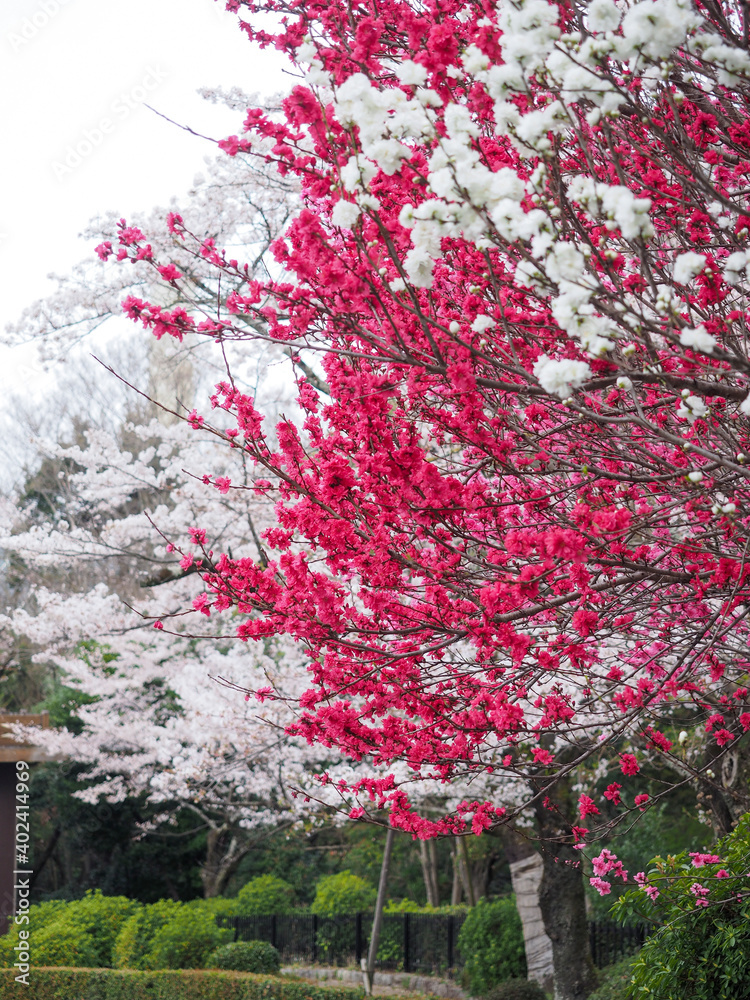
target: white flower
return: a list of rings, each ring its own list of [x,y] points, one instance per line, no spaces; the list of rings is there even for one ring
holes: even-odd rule
[[[496,325],[496,321],[490,317],[485,315],[481,315],[476,317],[471,326],[472,330],[477,333],[482,333],[486,330]]]
[[[628,377],[622,376],[616,380],[616,387],[621,390],[626,391],[630,390],[633,385],[632,381]]]
[[[351,229],[356,222],[360,214],[360,210],[359,206],[353,203],[340,199],[334,206],[332,211],[331,218],[333,225],[342,228]]]
[[[717,342],[715,338],[706,331],[705,327],[702,324],[695,328],[687,328],[682,331],[680,335],[680,344],[684,347],[688,347],[707,354],[712,354]]]
[[[703,400],[697,396],[688,394],[683,399],[677,411],[677,416],[684,419],[688,419],[692,423],[697,419],[705,416],[709,411]]]
[[[407,59],[400,64],[395,71],[400,83],[404,85],[415,86],[422,86],[426,82],[427,76],[427,71],[425,67],[412,61]]]
[[[673,273],[674,281],[679,284],[686,285],[706,266],[706,258],[704,255],[692,252],[688,252],[679,255],[675,260]]]
[[[621,15],[616,6],[611,0],[591,0],[586,9],[586,15],[588,27],[592,32],[599,32],[614,31],[618,27]]]
[[[745,415],[750,416],[750,393],[739,406],[739,411]]]
[[[687,477],[690,482],[695,483],[700,483],[703,479],[703,473],[699,471],[694,471],[689,473]]]
[[[532,372],[547,393],[558,395],[561,399],[567,399],[570,395],[572,389],[580,387],[591,375],[591,369],[587,362],[565,359],[561,360],[551,359],[544,353],[536,362]]]

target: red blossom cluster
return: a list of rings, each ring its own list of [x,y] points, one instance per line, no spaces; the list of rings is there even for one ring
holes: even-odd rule
[[[269,557],[262,562],[221,554],[203,576],[214,608],[237,608],[244,640],[290,634],[309,650],[309,685],[294,732],[388,771],[402,762],[415,779],[489,774],[523,780],[537,803],[549,782],[599,758],[635,777],[641,756],[691,766],[665,732],[676,709],[694,719],[721,753],[746,731],[750,565],[748,277],[750,217],[744,211],[750,163],[750,68],[733,17],[671,1],[593,5],[469,2],[230,0],[251,39],[287,52],[305,76],[275,116],[250,109],[243,137],[228,138],[221,148],[266,158],[301,184],[302,207],[273,248],[272,279],[261,283],[209,241],[195,240],[195,250],[223,274],[221,312],[204,317],[128,299],[124,310],[157,335],[204,334],[218,340],[256,336],[286,346],[295,368],[300,416],[265,430],[254,400],[229,381],[218,386],[212,404],[236,416],[236,431],[215,431],[254,463],[257,489],[277,497],[276,525],[264,534]],[[421,837],[468,827],[477,832],[512,814],[487,800],[436,823],[415,816],[405,792],[388,778],[358,791],[391,808],[391,822]],[[626,801],[620,784],[579,797],[580,818],[646,807],[645,791]],[[149,262],[150,249],[123,222],[117,256]],[[150,262],[164,281],[180,280],[169,262]],[[209,418],[190,413],[191,425],[207,427]],[[169,224],[190,241],[181,218]],[[569,816],[567,836],[582,835]]]

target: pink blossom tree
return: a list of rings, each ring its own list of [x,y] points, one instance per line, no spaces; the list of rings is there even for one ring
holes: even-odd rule
[[[355,784],[354,794],[390,808],[391,823],[420,837],[488,828],[534,808],[547,848],[540,900],[555,953],[556,997],[584,997],[590,978],[584,949],[579,849],[610,827],[605,804],[626,815],[650,804],[644,789],[626,801],[618,777],[637,775],[645,754],[710,782],[711,761],[691,759],[666,731],[677,718],[704,729],[714,759],[737,747],[748,728],[747,527],[750,384],[746,338],[750,216],[746,211],[750,82],[746,11],[737,3],[691,5],[686,0],[594,1],[588,4],[441,2],[418,7],[400,0],[293,4],[283,0],[229,0],[251,40],[287,51],[301,78],[277,115],[250,108],[243,133],[221,143],[227,153],[261,158],[301,184],[303,206],[273,248],[277,266],[268,281],[172,213],[169,231],[222,274],[220,306],[189,312],[131,296],[124,311],[159,336],[204,335],[222,346],[255,337],[288,347],[298,365],[299,419],[282,419],[268,432],[255,400],[228,377],[216,387],[212,406],[237,421],[229,430],[203,412],[190,419],[243,453],[256,470],[250,489],[275,501],[276,524],[265,532],[266,560],[202,547],[205,614],[239,611],[241,640],[289,635],[307,648],[309,682],[293,733],[374,765],[380,777]],[[521,781],[528,793],[521,803],[477,795],[440,821],[420,817],[392,771],[398,763],[415,782],[491,774]],[[98,253],[138,262],[175,289],[190,279],[126,223]],[[585,769],[611,778],[603,795],[574,785]]]

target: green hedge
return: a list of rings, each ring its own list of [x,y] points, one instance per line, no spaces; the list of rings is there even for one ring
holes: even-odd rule
[[[31,968],[28,987],[14,981],[14,970],[0,970],[0,1000],[17,1000],[21,994],[34,1000],[176,1000],[362,1000],[363,990],[339,987],[323,987],[276,977],[266,977],[240,973],[205,971],[166,971],[152,972],[103,969]]]

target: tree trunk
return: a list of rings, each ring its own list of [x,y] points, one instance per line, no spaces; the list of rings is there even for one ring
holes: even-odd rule
[[[201,877],[204,893],[204,898],[213,898],[220,895],[226,887],[228,881],[250,849],[249,845],[240,846],[236,838],[232,835],[227,846],[226,839],[228,835],[226,828],[210,828],[207,835],[207,843],[206,858],[201,870]]]
[[[591,958],[580,853],[570,845],[556,845],[545,843],[542,854],[542,876],[539,886],[539,904],[546,932],[552,944],[554,972],[554,1000],[583,1000],[596,988],[597,978]]]
[[[463,890],[460,873],[460,862],[458,856],[458,852],[455,843],[451,852],[452,874],[451,906],[458,906],[461,902]]]
[[[420,858],[428,905],[435,906],[439,906],[439,898],[437,878],[436,853],[434,841],[419,841]]]
[[[458,836],[455,839],[460,873],[464,891],[469,906],[473,906],[477,903],[471,876],[471,869],[468,856],[468,851],[464,837]]]
[[[542,871],[538,898],[546,932],[552,944],[555,1000],[583,1000],[596,988],[597,980],[590,949],[581,856],[571,842],[572,827],[568,817],[575,816],[576,804],[571,778],[552,783],[542,778],[536,787],[548,792],[548,796],[540,796],[536,808],[537,829],[541,847]]]
[[[363,962],[363,969],[364,987],[366,994],[370,995],[372,991],[377,953],[379,943],[383,912],[387,889],[387,884],[392,848],[395,832],[394,827],[388,827],[379,881],[378,890],[369,946],[367,960]]]

